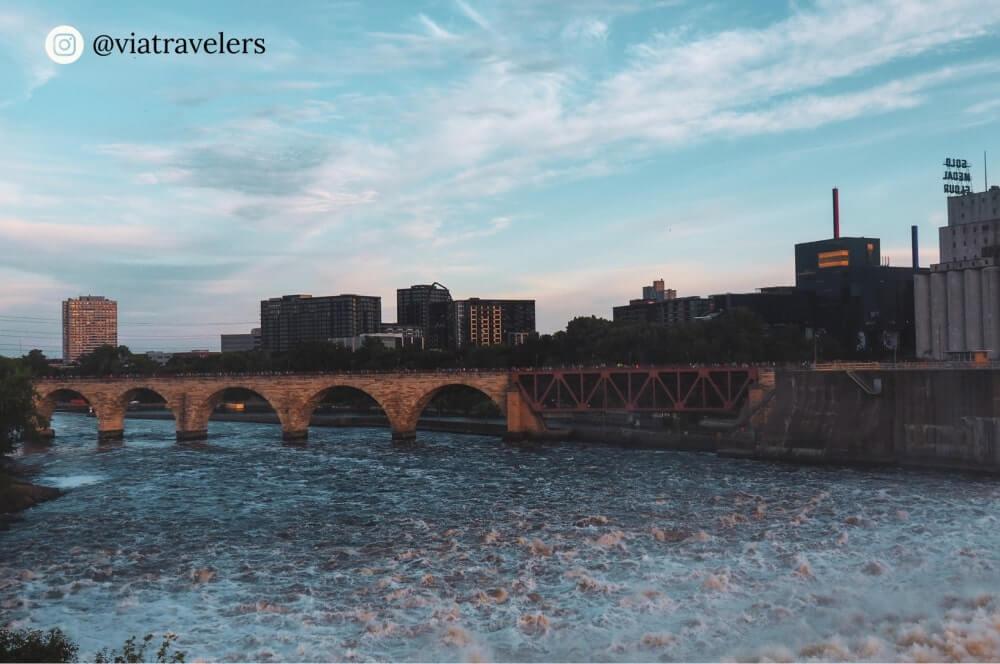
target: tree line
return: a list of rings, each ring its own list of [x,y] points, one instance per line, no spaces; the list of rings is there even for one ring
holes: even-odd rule
[[[564,331],[532,337],[520,345],[470,346],[457,349],[386,348],[378,339],[369,339],[355,352],[333,342],[307,342],[279,354],[260,351],[217,353],[206,356],[176,355],[163,365],[142,354],[132,353],[127,346],[104,346],[81,358],[75,367],[59,370],[70,375],[93,376],[129,374],[160,375],[195,373],[243,373],[371,370],[501,369],[523,367],[714,363],[799,362],[813,358],[813,342],[805,339],[798,328],[769,327],[751,312],[735,310],[710,320],[668,326],[644,323],[627,324],[594,317],[578,317],[569,322]],[[40,351],[32,351],[22,359],[34,375],[48,375],[57,372]]]

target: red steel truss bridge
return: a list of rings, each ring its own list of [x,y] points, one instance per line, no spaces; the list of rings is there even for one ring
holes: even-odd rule
[[[514,370],[511,376],[531,408],[539,413],[620,411],[635,412],[678,412],[733,413],[739,410],[747,398],[750,388],[758,382],[759,374],[756,367],[665,367],[552,369],[548,370]]]

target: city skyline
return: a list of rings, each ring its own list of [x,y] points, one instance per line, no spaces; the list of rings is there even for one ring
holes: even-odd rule
[[[909,225],[920,226],[923,265],[938,261],[937,233],[947,214],[940,181],[943,157],[960,156],[973,162],[973,190],[982,190],[982,142],[996,127],[1000,87],[987,81],[1000,69],[1000,54],[989,36],[1000,21],[1000,6],[990,2],[824,2],[751,8],[737,3],[584,3],[553,8],[456,0],[365,11],[364,6],[306,4],[294,17],[257,3],[231,17],[233,5],[112,8],[95,3],[8,3],[0,11],[0,116],[0,240],[8,249],[0,274],[0,355],[58,347],[59,302],[86,292],[106,294],[121,306],[120,342],[141,350],[216,347],[220,333],[246,332],[256,325],[260,299],[291,293],[363,293],[382,297],[384,320],[395,320],[395,289],[440,280],[458,297],[537,299],[539,332],[554,332],[575,315],[609,316],[641,286],[661,277],[683,297],[794,283],[792,245],[830,237],[829,188],[841,187],[843,235],[878,237],[893,265],[909,265]],[[50,63],[41,45],[50,28],[72,23],[88,38],[101,34],[249,34],[267,39],[266,54],[212,59],[179,56],[82,58],[69,66]]]

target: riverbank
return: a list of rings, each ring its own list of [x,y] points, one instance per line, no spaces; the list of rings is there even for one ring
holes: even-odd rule
[[[15,470],[9,465],[0,469],[0,529],[4,528],[5,523],[13,518],[17,513],[41,503],[61,496],[63,492],[55,488],[32,484],[22,477],[16,474]]]

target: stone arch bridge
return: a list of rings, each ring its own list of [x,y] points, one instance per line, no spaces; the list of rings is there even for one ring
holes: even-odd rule
[[[97,419],[100,439],[111,440],[122,437],[127,406],[134,396],[145,390],[159,395],[175,418],[178,441],[206,438],[209,419],[227,389],[246,389],[263,397],[277,413],[285,440],[305,440],[313,412],[333,388],[352,388],[368,395],[381,407],[390,423],[394,440],[413,440],[421,412],[444,387],[465,386],[483,393],[506,417],[508,435],[515,438],[545,431],[543,413],[644,412],[682,412],[708,414],[736,414],[760,389],[760,372],[754,367],[699,367],[683,366],[550,369],[502,371],[461,371],[313,374],[222,375],[39,379],[34,382],[38,412],[47,419],[52,415],[59,392],[77,393],[89,402]]]
[[[506,417],[509,433],[515,436],[545,430],[541,418],[535,415],[513,383],[509,372],[471,372],[247,375],[132,377],[85,378],[45,378],[34,381],[37,411],[47,419],[51,417],[59,393],[76,393],[88,401],[97,420],[99,440],[114,440],[123,437],[126,412],[130,401],[141,392],[149,391],[160,396],[175,419],[177,440],[198,440],[206,437],[210,417],[228,389],[250,390],[266,400],[277,414],[285,440],[306,440],[312,413],[331,389],[351,388],[367,394],[381,407],[390,423],[394,441],[413,440],[420,414],[441,389],[458,385],[478,390],[492,401]]]

